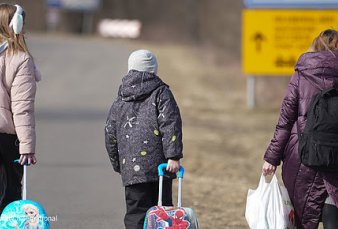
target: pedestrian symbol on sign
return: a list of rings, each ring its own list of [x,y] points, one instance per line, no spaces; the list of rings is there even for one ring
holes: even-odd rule
[[[257,52],[261,52],[262,48],[262,42],[267,39],[265,37],[261,32],[257,32],[253,37],[253,39],[255,42],[256,46],[256,50]]]

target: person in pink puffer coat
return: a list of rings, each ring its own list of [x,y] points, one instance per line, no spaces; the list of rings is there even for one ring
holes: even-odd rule
[[[25,14],[22,8],[18,5],[4,4],[0,4],[0,104],[0,205],[0,214],[7,204],[15,200],[21,199],[21,181],[23,173],[23,164],[36,164],[35,151],[35,128],[34,105],[36,90],[36,83],[41,77],[26,46],[23,28],[24,26]],[[20,165],[14,163],[14,160],[20,158]]]

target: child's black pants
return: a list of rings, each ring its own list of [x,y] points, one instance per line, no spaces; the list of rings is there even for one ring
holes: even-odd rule
[[[153,206],[156,206],[158,201],[158,190],[159,186],[158,182],[153,182],[149,183],[145,183],[132,185],[125,187],[125,191],[126,203],[127,211],[125,215],[124,221],[126,229],[142,229],[143,227],[144,220],[147,210]],[[164,179],[163,184],[163,194],[162,200],[163,206],[173,206],[172,199],[172,179],[168,180]]]
[[[0,215],[6,205],[13,201],[21,199],[21,182],[23,174],[23,167],[13,161],[20,158],[19,150],[19,146],[17,136],[13,135],[0,133]]]

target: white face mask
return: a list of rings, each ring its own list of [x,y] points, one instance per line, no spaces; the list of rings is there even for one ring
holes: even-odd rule
[[[12,27],[15,34],[20,34],[22,32],[23,24],[23,18],[22,13],[23,15],[23,10],[21,6],[17,5],[15,5],[16,7],[16,11],[9,25],[11,27]]]

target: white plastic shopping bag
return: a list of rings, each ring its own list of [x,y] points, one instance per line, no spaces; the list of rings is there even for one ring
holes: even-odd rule
[[[277,178],[274,174],[270,183],[268,183],[263,175],[262,175],[260,179],[259,184],[256,190],[249,189],[248,191],[247,198],[245,214],[246,219],[250,228],[251,229],[295,229],[295,226],[293,226],[294,218],[294,211],[286,189],[282,185],[280,188]]]

